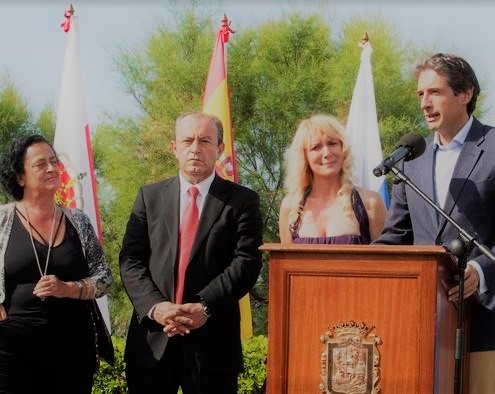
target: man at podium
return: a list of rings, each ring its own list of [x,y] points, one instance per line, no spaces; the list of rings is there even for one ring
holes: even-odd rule
[[[416,66],[417,92],[421,109],[432,135],[428,138],[425,153],[418,158],[404,163],[403,171],[406,177],[449,215],[459,226],[470,234],[475,234],[479,245],[485,245],[493,251],[495,244],[495,154],[495,131],[493,127],[481,124],[473,115],[480,89],[474,70],[463,58],[449,54],[435,54]],[[468,249],[464,296],[474,298],[470,311],[471,320],[469,350],[469,394],[495,393],[495,263],[478,248]],[[402,181],[393,187],[391,204],[384,230],[375,243],[386,244],[450,245],[459,235],[459,230],[443,217],[416,192]],[[459,285],[449,289],[449,300],[458,300]]]

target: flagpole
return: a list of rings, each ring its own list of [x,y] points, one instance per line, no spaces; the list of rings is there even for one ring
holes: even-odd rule
[[[236,166],[234,144],[234,137],[230,107],[230,94],[227,81],[227,73],[225,44],[229,41],[231,34],[236,32],[230,27],[230,22],[224,13],[219,30],[218,28],[214,49],[212,55],[203,98],[203,111],[216,116],[221,120],[224,128],[224,141],[225,147],[224,151],[216,164],[216,172],[224,178],[234,182],[238,181],[237,167]],[[251,309],[249,293],[239,300],[239,304],[241,315],[241,339],[243,340],[251,338],[253,334]]]

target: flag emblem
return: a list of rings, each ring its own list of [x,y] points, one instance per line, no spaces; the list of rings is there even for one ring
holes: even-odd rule
[[[83,186],[81,180],[87,176],[87,173],[83,172],[78,173],[74,165],[66,153],[58,153],[59,163],[60,179],[61,183],[59,188],[56,193],[55,198],[57,204],[68,207],[84,210]]]

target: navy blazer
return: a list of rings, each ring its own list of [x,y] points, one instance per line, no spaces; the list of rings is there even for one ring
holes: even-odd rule
[[[205,325],[183,337],[197,352],[205,367],[213,371],[238,372],[242,366],[242,352],[240,336],[240,318],[239,301],[255,284],[261,268],[262,221],[258,194],[247,188],[215,176],[205,201],[186,274],[183,303],[198,302],[200,297],[205,300],[212,314]],[[179,229],[179,177],[169,179],[142,187],[138,193],[127,226],[119,259],[122,281],[134,308],[128,333],[125,357],[126,362],[148,367],[155,365],[164,353],[169,338],[162,331],[163,327],[146,316],[152,306],[162,301],[174,301]]]
[[[483,125],[475,119],[468,133],[453,173],[443,210],[467,232],[475,236],[477,241],[495,252],[495,129],[490,126]],[[437,244],[447,246],[459,236],[459,231],[425,202],[422,197],[403,182],[393,186],[392,198],[387,220],[382,235],[374,242],[384,244],[411,244],[430,245]],[[495,264],[477,248],[473,248],[467,260],[476,260],[482,268],[489,292],[475,297],[478,300],[472,303],[471,314],[470,351],[495,350]],[[404,174],[422,191],[434,201],[433,166],[434,155],[433,136],[427,139],[426,152],[414,160],[404,163]]]

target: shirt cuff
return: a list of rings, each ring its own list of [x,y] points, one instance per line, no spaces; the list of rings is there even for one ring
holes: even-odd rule
[[[471,260],[466,263],[476,269],[477,273],[478,271],[479,281],[478,290],[479,294],[483,294],[487,292],[489,290],[488,289],[484,275],[484,273],[481,267],[478,262],[474,260]]]
[[[149,319],[154,320],[153,317],[153,313],[155,309],[158,304],[154,304],[149,311],[148,310],[147,316]]]

